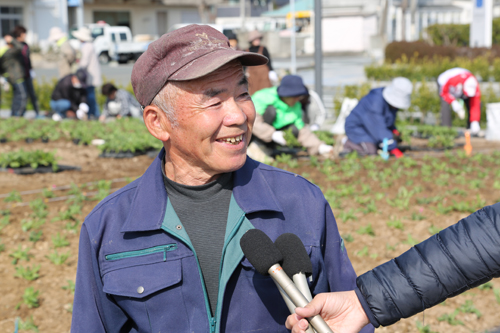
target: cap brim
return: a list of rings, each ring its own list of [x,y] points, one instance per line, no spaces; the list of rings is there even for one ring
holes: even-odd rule
[[[242,66],[256,66],[268,64],[268,58],[257,53],[239,51],[230,49],[218,49],[210,53],[204,55],[190,62],[171,75],[166,81],[185,81],[200,78],[213,72],[219,68],[235,59],[240,59]]]

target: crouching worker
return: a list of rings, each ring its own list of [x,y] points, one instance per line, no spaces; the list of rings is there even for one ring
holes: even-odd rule
[[[65,118],[72,118],[85,119],[89,109],[87,102],[86,86],[85,84],[87,77],[85,70],[79,69],[76,73],[67,75],[59,80],[51,96],[50,106],[54,113],[51,118],[56,121],[59,121]]]
[[[290,129],[299,142],[307,151],[311,155],[326,155],[332,152],[333,147],[322,142],[305,124],[303,120],[303,113],[300,101],[308,95],[308,91],[300,77],[295,75],[288,75],[283,78],[279,87],[273,87],[260,90],[255,93],[252,97],[255,107],[257,113],[253,132],[256,139],[260,140],[259,145],[263,143],[267,149],[266,152],[270,152],[275,144],[283,146],[287,145],[285,138],[284,131]]]
[[[438,84],[439,93],[441,100],[441,125],[451,127],[452,124],[451,109],[456,113],[460,119],[465,119],[465,107],[468,112],[467,127],[470,131],[472,135],[478,135],[480,131],[480,127],[479,123],[481,114],[481,95],[478,82],[474,75],[468,70],[461,68],[452,68],[440,74],[437,80]]]
[[[139,104],[133,95],[127,91],[123,89],[117,89],[112,83],[107,83],[102,86],[101,92],[107,98],[104,106],[102,115],[99,118],[100,121],[105,121],[111,119],[119,119],[123,117],[127,117],[142,118],[142,112]]]
[[[387,138],[388,146],[388,151],[397,158],[403,157],[403,153],[397,148],[397,142],[400,135],[399,131],[395,127],[396,116],[398,109],[407,109],[410,105],[411,94],[413,86],[411,82],[407,78],[399,77],[392,80],[390,85],[384,88],[376,88],[371,90],[368,95],[364,96],[346,119],[345,126],[345,132],[347,136],[347,140],[344,144],[343,150],[341,154],[346,154],[355,151],[360,155],[376,155],[378,149],[383,147],[383,141]]]

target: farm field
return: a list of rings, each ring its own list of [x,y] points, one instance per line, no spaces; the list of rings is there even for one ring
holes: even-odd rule
[[[99,158],[101,151],[95,146],[75,145],[70,138],[56,138],[45,144],[38,140],[29,144],[23,140],[11,141],[0,144],[0,154],[20,150],[31,150],[55,151],[59,164],[79,166],[81,170],[56,173],[22,175],[0,172],[0,290],[2,301],[0,307],[0,332],[14,332],[16,318],[20,318],[20,332],[69,332],[77,261],[79,229],[84,218],[103,197],[141,175],[153,160],[146,155],[123,159]],[[500,145],[473,138],[473,157],[467,157],[461,148],[440,152],[412,152],[404,159],[384,161],[379,158],[356,158],[349,156],[340,160],[298,160],[283,156],[277,159],[276,165],[307,178],[321,188],[334,211],[341,234],[356,272],[360,274],[402,253],[413,245],[484,206],[500,201]],[[500,326],[500,281],[494,281],[445,302],[414,317],[401,321],[390,327],[378,329],[377,332],[484,332]],[[412,139],[412,143],[419,144],[419,139]],[[463,143],[460,138],[455,143]]]

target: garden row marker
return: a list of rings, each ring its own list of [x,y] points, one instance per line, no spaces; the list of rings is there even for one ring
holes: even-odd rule
[[[471,156],[472,150],[471,140],[470,133],[469,131],[465,131],[465,135],[466,143],[464,146],[464,150],[467,156]]]

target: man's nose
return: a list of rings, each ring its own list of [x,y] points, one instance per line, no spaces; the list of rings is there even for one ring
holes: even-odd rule
[[[245,105],[239,103],[233,99],[227,102],[227,103],[223,122],[224,126],[230,126],[241,125],[247,122],[247,115],[245,112]]]

